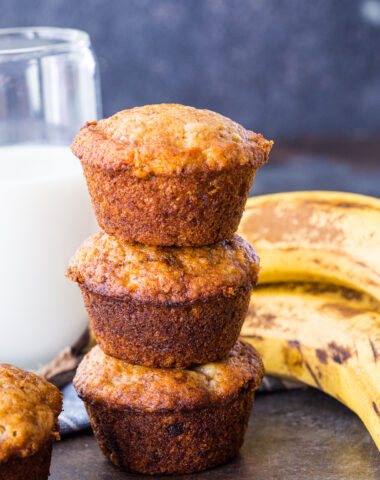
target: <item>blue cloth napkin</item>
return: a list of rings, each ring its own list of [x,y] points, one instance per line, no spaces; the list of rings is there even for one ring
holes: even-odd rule
[[[63,410],[59,417],[61,435],[64,435],[76,432],[90,427],[89,419],[83,403],[78,397],[72,383],[71,382],[61,389],[63,396]]]

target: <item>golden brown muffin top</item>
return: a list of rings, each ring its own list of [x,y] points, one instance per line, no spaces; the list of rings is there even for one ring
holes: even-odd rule
[[[140,301],[178,303],[211,297],[216,295],[231,296],[235,294],[238,288],[244,285],[253,286],[257,282],[259,267],[259,260],[252,246],[235,234],[229,239],[210,246],[196,247],[164,247],[122,243],[116,238],[101,231],[87,239],[77,251],[71,260],[68,269],[68,277],[97,293],[119,298],[130,297]]]
[[[176,369],[150,368],[131,364],[107,355],[97,346],[93,348],[80,364],[74,381],[74,385],[80,397],[90,404],[102,404],[114,409],[121,408],[142,411],[165,411],[198,408],[229,400],[238,394],[239,390],[251,385],[256,390],[260,384],[264,374],[264,367],[258,354],[251,345],[239,340],[231,350],[226,358],[222,361],[195,366],[187,369]]]
[[[267,161],[273,142],[265,140],[261,135],[245,129],[237,123],[217,113],[178,104],[160,104],[144,106],[122,111],[109,118],[86,124],[77,135],[72,146],[73,153],[85,163],[106,169],[125,170],[139,177],[151,175],[167,175],[232,168],[249,163],[256,169],[260,167]]]
[[[8,364],[0,364],[0,463],[6,462],[11,457],[26,457],[35,453],[42,445],[46,441],[50,439],[59,439],[59,426],[57,418],[62,408],[62,396],[57,388],[41,377]]]

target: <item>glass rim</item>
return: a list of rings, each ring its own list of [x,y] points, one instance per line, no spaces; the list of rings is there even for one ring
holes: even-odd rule
[[[27,27],[22,27],[0,28],[0,37],[12,35],[18,35],[28,39],[28,33],[30,39],[53,40],[57,40],[56,43],[52,43],[43,45],[31,45],[30,47],[14,48],[0,48],[0,55],[14,55],[37,54],[35,53],[44,54],[70,50],[70,47],[77,46],[89,47],[91,42],[88,33],[82,30],[70,28],[39,26],[29,26]]]

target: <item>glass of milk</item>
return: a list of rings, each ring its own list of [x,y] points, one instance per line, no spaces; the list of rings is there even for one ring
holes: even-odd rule
[[[0,362],[11,363],[23,368],[34,369],[52,360],[62,349],[73,344],[86,328],[87,318],[78,289],[64,276],[69,259],[83,240],[97,230],[80,164],[70,151],[69,146],[81,126],[87,121],[95,120],[101,116],[101,106],[98,68],[88,35],[83,31],[45,27],[0,29],[0,312]]]

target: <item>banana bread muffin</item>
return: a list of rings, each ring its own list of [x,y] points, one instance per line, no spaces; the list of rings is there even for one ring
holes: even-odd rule
[[[267,141],[259,134],[246,130],[240,125],[217,113],[176,104],[161,104],[144,106],[122,111],[109,118],[86,124],[74,140],[72,151],[81,161],[95,212],[101,228],[125,242],[138,242],[151,245],[199,246],[215,243],[232,235],[237,229],[255,173],[267,160],[273,142]]]
[[[79,366],[74,382],[78,395],[85,403],[96,439],[105,455],[115,464],[129,471],[150,474],[179,474],[199,471],[223,463],[236,455],[242,445],[254,397],[254,393],[261,382],[264,372],[262,361],[253,347],[239,340],[223,361],[196,366],[186,370],[174,369],[159,369],[133,365],[106,355],[99,347],[94,347]]]
[[[42,378],[13,366],[6,364],[0,364],[0,480],[43,480],[48,478],[50,465],[52,442],[59,439],[59,431],[58,416],[62,408],[61,394],[57,388]]]
[[[224,357],[236,342],[246,314],[252,289],[258,280],[259,260],[253,248],[237,235],[211,246],[197,247],[164,247],[123,244],[116,237],[100,232],[86,240],[73,257],[68,268],[68,276],[80,286],[96,339],[105,353],[135,364],[164,367],[185,367],[192,364],[218,360]]]

